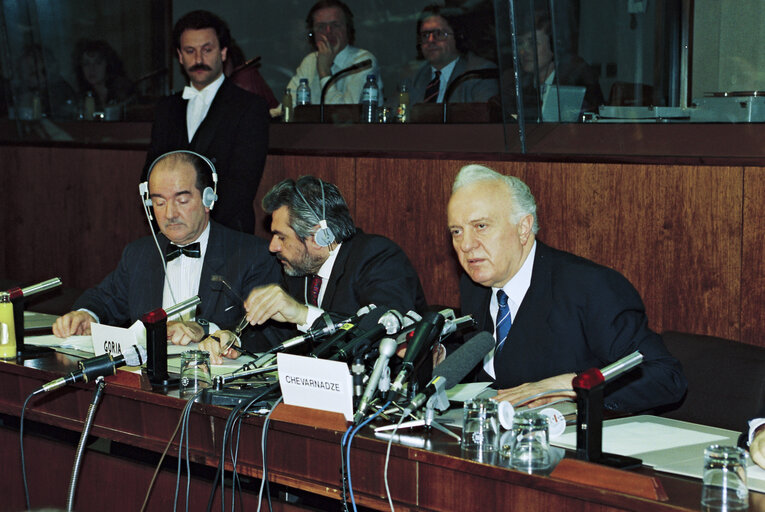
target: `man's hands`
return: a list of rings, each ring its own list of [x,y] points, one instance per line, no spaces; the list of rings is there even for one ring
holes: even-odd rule
[[[91,331],[90,326],[91,322],[95,322],[95,318],[86,312],[82,311],[72,311],[57,318],[52,327],[53,334],[57,337],[64,338],[75,335],[90,335]]]
[[[187,345],[191,342],[198,342],[204,337],[204,330],[202,326],[193,321],[167,321],[167,338],[170,343],[183,346]]]
[[[318,52],[316,62],[317,72],[320,78],[323,78],[331,76],[331,67],[338,52],[339,54],[341,41],[337,41],[333,47],[325,34],[316,34],[314,37],[317,47]]]
[[[759,466],[765,469],[765,424],[757,430],[753,439],[750,445],[750,453],[753,461]]]
[[[300,325],[306,322],[309,307],[298,302],[278,285],[272,284],[253,289],[250,293],[244,304],[247,315],[247,319],[251,325],[261,325],[271,318],[277,321]]]
[[[544,405],[564,397],[573,399],[576,395],[572,387],[572,381],[576,374],[570,373],[552,377],[535,382],[525,383],[517,387],[499,390],[495,400],[500,401],[509,401],[514,407],[527,404],[532,407]],[[547,395],[543,397],[529,401],[525,401],[528,397],[552,390],[566,390],[552,395]]]
[[[212,335],[205,338],[199,345],[199,349],[209,352],[211,364],[223,364],[223,358],[236,359],[240,353],[229,345],[233,340],[233,345],[240,346],[240,341],[231,331],[223,330],[219,330]],[[226,346],[230,347],[224,351],[220,350]]]

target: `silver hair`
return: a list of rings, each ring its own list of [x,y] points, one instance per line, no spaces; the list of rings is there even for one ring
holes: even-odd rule
[[[510,220],[516,225],[525,215],[531,215],[533,219],[532,233],[536,234],[539,230],[539,225],[537,217],[537,207],[534,197],[529,188],[523,181],[516,177],[503,175],[487,167],[475,164],[471,164],[461,168],[454,181],[452,188],[452,194],[462,187],[484,181],[497,181],[505,184],[509,193]]]

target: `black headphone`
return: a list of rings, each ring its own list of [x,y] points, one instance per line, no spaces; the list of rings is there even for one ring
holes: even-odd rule
[[[321,187],[322,199],[322,215],[320,218],[310,205],[300,190],[296,181],[295,184],[295,189],[296,191],[308,208],[318,220],[319,228],[314,234],[314,240],[320,247],[327,247],[335,241],[335,235],[331,228],[327,225],[326,216],[325,196],[324,192],[323,181],[317,178]]]
[[[173,154],[185,153],[198,157],[207,163],[210,168],[213,184],[213,188],[206,186],[202,192],[202,203],[204,207],[212,210],[217,199],[218,199],[217,192],[218,175],[215,167],[211,160],[203,155],[190,150],[175,150],[163,154],[156,158],[149,167],[145,181],[139,184],[139,193],[144,205],[147,209],[149,219],[153,218],[149,209],[153,205],[149,195],[148,184],[151,173],[156,164],[162,159]]]

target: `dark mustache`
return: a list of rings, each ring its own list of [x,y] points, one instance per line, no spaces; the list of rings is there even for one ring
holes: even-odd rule
[[[211,71],[211,69],[209,66],[200,63],[200,64],[193,65],[189,70],[192,72],[201,70],[204,71]]]

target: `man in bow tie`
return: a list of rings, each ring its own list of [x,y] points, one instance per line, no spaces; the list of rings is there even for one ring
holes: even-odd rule
[[[213,212],[213,219],[230,228],[253,234],[255,222],[253,202],[262,174],[268,146],[268,129],[269,117],[266,100],[240,88],[223,75],[223,64],[226,60],[231,37],[226,23],[215,15],[207,11],[198,10],[186,14],[177,21],[173,30],[173,38],[179,63],[190,84],[184,90],[162,99],[156,108],[150,148],[147,154],[142,181],[146,178],[149,166],[157,157],[169,151],[181,149],[190,149],[211,159],[218,170],[221,199]]]
[[[117,268],[97,286],[86,291],[75,303],[75,310],[57,319],[53,327],[55,336],[65,337],[77,334],[89,334],[91,321],[124,327],[148,312],[160,307],[166,308],[197,294],[202,301],[195,313],[168,321],[168,340],[178,345],[199,341],[212,330],[236,326],[244,314],[242,300],[253,288],[281,280],[279,266],[262,239],[229,229],[210,220],[210,212],[218,204],[203,201],[203,190],[213,186],[211,169],[208,163],[194,153],[182,151],[165,154],[152,168],[148,183],[148,194],[161,235],[157,237],[157,245],[150,235],[127,245]],[[212,280],[215,275],[221,275],[233,291]]]

